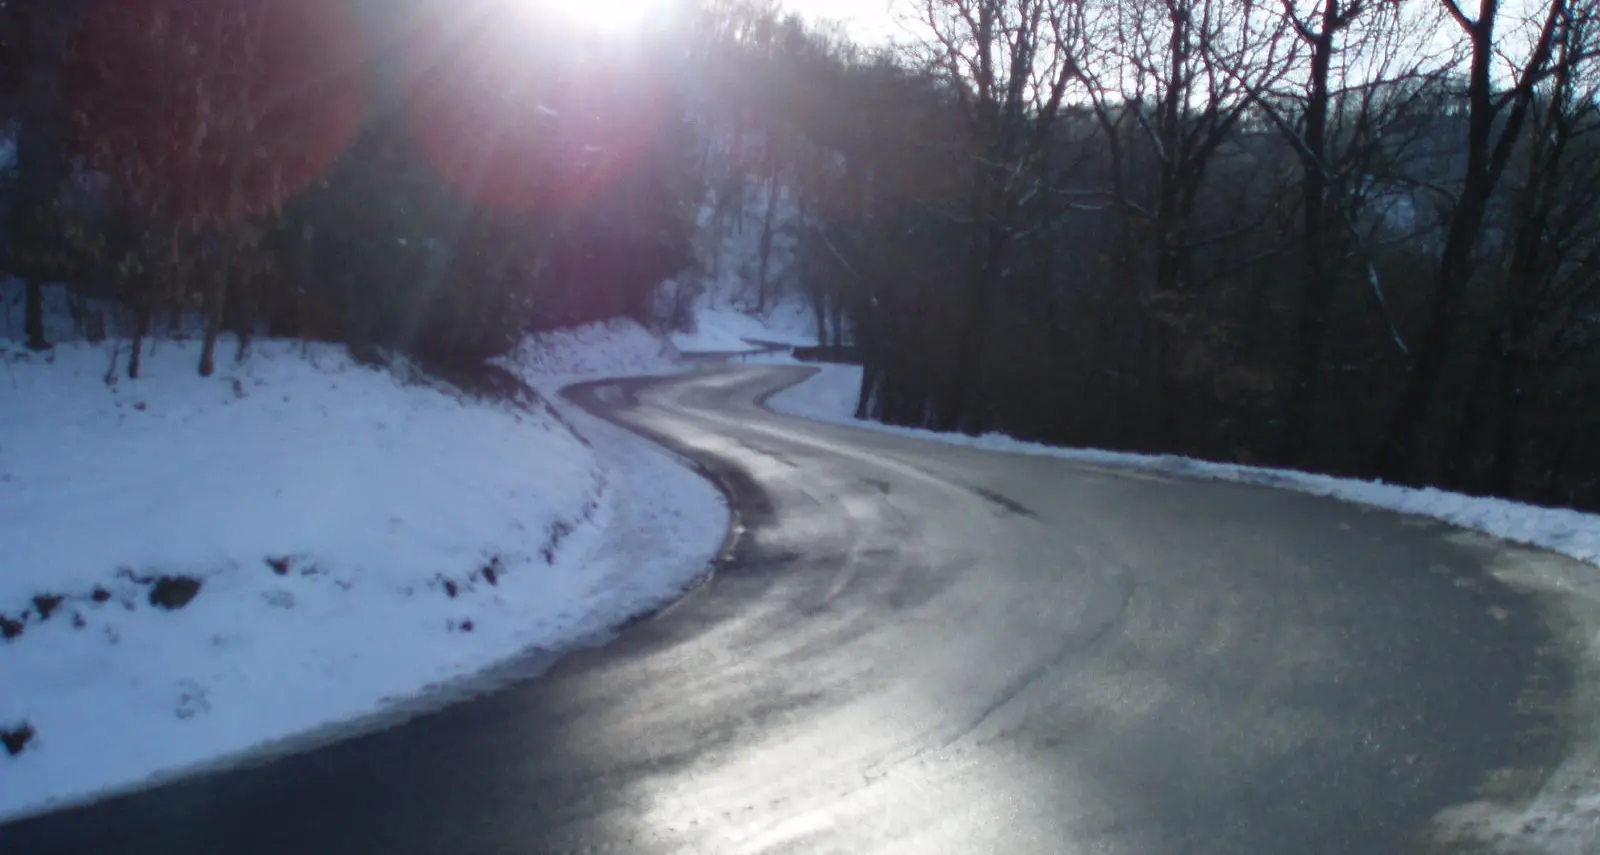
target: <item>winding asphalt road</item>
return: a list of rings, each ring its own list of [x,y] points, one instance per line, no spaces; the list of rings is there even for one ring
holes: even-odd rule
[[[805,369],[727,365],[664,381],[617,381],[573,391],[584,406],[680,450],[726,484],[740,512],[738,540],[709,583],[605,647],[572,653],[543,677],[405,723],[256,767],[213,774],[0,828],[0,853],[531,853],[550,852],[1127,853],[1413,853],[1438,809],[1471,799],[1486,780],[1531,780],[1562,749],[1559,730],[1518,702],[1536,685],[1557,693],[1571,665],[1558,659],[1536,602],[1497,584],[1483,567],[1515,549],[1461,545],[1444,527],[1267,489],[1129,474],[1043,459],[978,452],[772,415],[758,404]]]

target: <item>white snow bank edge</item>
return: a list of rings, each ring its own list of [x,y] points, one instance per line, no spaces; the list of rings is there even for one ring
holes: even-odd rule
[[[547,645],[537,644],[510,651],[491,662],[379,700],[373,708],[197,760],[170,765],[129,780],[98,786],[0,812],[0,824],[7,824],[211,775],[265,766],[289,756],[313,751],[342,741],[395,728],[418,718],[537,679],[569,656],[609,644],[630,627],[663,614],[711,580],[743,531],[730,521],[736,518],[729,493],[719,479],[684,455],[619,426],[613,426],[646,452],[693,480],[703,480],[720,502],[721,519],[711,547],[659,559],[662,564],[694,560],[693,572],[668,574],[668,588],[646,598],[632,600],[628,611],[613,613]],[[385,368],[397,385],[422,387],[455,398],[468,407],[543,410],[564,431],[605,457],[599,446],[610,445],[579,425],[586,419],[598,419],[559,393],[568,386],[609,376],[666,377],[694,368],[682,362],[670,342],[629,324],[610,323],[550,334],[542,355],[553,360],[536,368],[565,373],[549,374],[503,361],[492,363],[516,373],[536,397],[505,403],[459,388],[453,382],[423,372],[404,359]],[[587,549],[583,555],[568,555],[566,561],[587,565],[606,561]],[[601,359],[562,359],[601,350]],[[603,352],[620,343],[622,352]]]
[[[1289,490],[1434,520],[1518,544],[1546,549],[1594,566],[1600,566],[1600,515],[1522,504],[1502,499],[1472,496],[1431,488],[1418,488],[1290,470],[1205,461],[1173,455],[1154,455],[1081,448],[1066,448],[1019,440],[1001,433],[970,436],[887,425],[852,417],[861,371],[859,366],[823,365],[814,375],[769,397],[765,404],[775,412],[826,422],[989,451],[1053,458],[1106,467]]]

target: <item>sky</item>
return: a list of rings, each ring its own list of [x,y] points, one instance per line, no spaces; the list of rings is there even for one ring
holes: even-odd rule
[[[779,0],[780,6],[813,21],[835,21],[841,23],[852,40],[863,45],[883,44],[901,33],[891,7],[905,4],[910,0]],[[670,6],[671,0],[502,0],[516,7],[523,7],[533,11],[554,9],[577,23],[603,33],[627,33],[655,12]]]
[[[898,31],[894,16],[890,9],[892,0],[782,0],[784,6],[809,18],[818,20],[829,19],[843,23],[853,40],[864,44],[884,42]]]

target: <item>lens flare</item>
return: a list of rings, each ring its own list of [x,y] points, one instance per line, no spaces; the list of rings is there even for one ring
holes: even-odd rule
[[[552,17],[561,19],[590,31],[606,34],[626,34],[638,30],[654,16],[664,13],[668,7],[666,0],[504,0],[511,6],[525,13],[542,19]]]
[[[122,201],[145,215],[199,227],[216,226],[273,211],[324,174],[351,139],[364,110],[364,54],[359,33],[343,4],[322,0],[277,0],[241,3],[236,0],[105,0],[90,10],[66,53],[66,86],[73,122],[68,134],[81,156],[108,176]]]
[[[419,151],[447,185],[474,203],[502,213],[547,213],[568,210],[612,184],[620,173],[630,168],[658,112],[657,99],[626,101],[621,96],[641,73],[613,57],[589,58],[570,44],[570,25],[502,4],[483,4],[468,15],[429,16],[410,25],[406,34],[406,114]]]

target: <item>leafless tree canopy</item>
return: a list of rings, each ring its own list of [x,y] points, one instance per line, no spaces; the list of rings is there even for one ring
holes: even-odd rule
[[[1273,463],[1590,506],[1600,503],[1600,457],[1581,438],[1594,427],[1600,309],[1596,294],[1595,46],[1594,2],[1459,5],[1448,0],[1131,0],[919,0],[903,8],[919,40],[900,55],[900,75],[925,78],[920,111],[885,115],[872,145],[845,152],[854,170],[895,163],[898,173],[943,178],[871,183],[862,212],[818,217],[810,225],[817,277],[840,277],[866,371],[862,413],[895,422],[973,431],[1000,429],[1045,441]]]
[[[714,276],[723,235],[749,230],[759,253],[746,288],[758,307],[797,289],[812,305],[825,345],[854,351],[865,364],[860,413],[895,423],[969,431],[997,430],[1050,442],[1276,464],[1600,509],[1600,162],[1600,0],[902,0],[907,38],[889,48],[854,45],[840,30],[811,26],[767,0],[686,0],[675,25],[626,61],[549,38],[534,51],[497,37],[486,0],[468,16],[437,0],[319,4],[357,9],[374,54],[346,63],[370,94],[352,128],[318,118],[338,86],[276,86],[297,68],[249,37],[273,18],[257,0],[212,0],[236,13],[210,22],[251,51],[196,51],[217,79],[160,88],[178,146],[118,110],[140,75],[106,70],[165,49],[153,30],[116,26],[88,64],[74,61],[75,23],[91,4],[5,3],[3,96],[19,127],[7,260],[37,303],[40,283],[73,277],[75,299],[115,301],[140,333],[199,313],[208,332],[270,330],[476,359],[502,348],[525,328],[656,309],[677,316],[693,297],[694,276],[651,288],[689,265],[694,241]],[[342,137],[336,157],[305,182],[306,161],[235,159],[241,136],[312,156],[329,127]],[[82,165],[120,179],[100,196],[71,189]],[[134,6],[190,15],[180,0],[150,0]],[[245,85],[226,115],[209,94]],[[495,117],[515,117],[493,134],[470,132]],[[482,79],[519,81],[483,97]],[[25,334],[48,347],[33,312]],[[255,97],[271,88],[294,90],[280,102]]]

